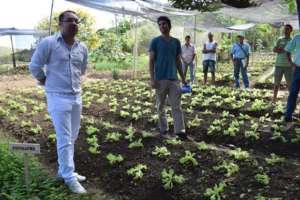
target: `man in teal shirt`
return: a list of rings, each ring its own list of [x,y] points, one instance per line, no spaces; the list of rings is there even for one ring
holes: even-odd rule
[[[294,36],[294,38],[286,45],[285,50],[287,53],[288,59],[292,67],[294,67],[294,71],[292,80],[291,85],[289,91],[289,95],[287,103],[287,107],[285,115],[285,121],[287,122],[291,122],[292,120],[292,115],[296,107],[296,103],[300,87],[300,34],[298,34]],[[292,52],[295,52],[294,62],[291,58],[291,54]]]
[[[159,118],[159,124],[160,132],[163,136],[168,133],[169,129],[164,109],[165,102],[167,95],[171,105],[174,122],[174,133],[182,139],[187,139],[185,131],[184,121],[183,114],[181,108],[181,90],[180,83],[178,79],[177,73],[178,71],[181,78],[183,84],[186,84],[185,78],[184,78],[181,66],[181,45],[179,40],[175,38],[170,36],[171,22],[169,18],[165,16],[162,16],[157,19],[157,23],[159,27],[161,34],[160,36],[154,38],[151,42],[149,50],[149,62],[150,80],[150,84],[152,88],[156,89],[156,104],[158,112]]]
[[[273,50],[277,54],[275,66],[274,79],[274,89],[273,102],[276,102],[278,92],[283,75],[285,76],[285,79],[289,89],[292,77],[293,70],[291,64],[289,63],[287,55],[284,49],[287,44],[291,39],[291,35],[293,28],[290,24],[286,24],[284,27],[284,37],[280,37],[277,41],[275,46]]]

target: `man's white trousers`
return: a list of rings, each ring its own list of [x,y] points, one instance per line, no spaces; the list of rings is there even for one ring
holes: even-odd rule
[[[58,170],[58,175],[62,177],[66,182],[70,182],[76,180],[75,172],[74,157],[74,145],[79,133],[80,125],[80,120],[82,108],[82,100],[80,94],[72,95],[73,94],[50,93],[46,94],[47,99],[48,111],[50,115],[55,129],[56,135],[58,162],[59,167]]]

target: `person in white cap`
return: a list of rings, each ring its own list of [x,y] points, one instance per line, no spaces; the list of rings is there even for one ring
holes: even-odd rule
[[[249,81],[247,73],[247,71],[249,63],[249,56],[251,52],[251,49],[249,44],[245,42],[244,41],[244,35],[243,33],[239,33],[237,37],[238,41],[237,42],[233,44],[231,51],[231,59],[233,63],[234,67],[234,71],[235,87],[238,88],[240,87],[239,75],[241,70],[244,86],[245,88],[249,88]]]

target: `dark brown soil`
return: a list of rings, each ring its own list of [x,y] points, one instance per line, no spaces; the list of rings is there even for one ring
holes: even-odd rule
[[[299,163],[297,159],[300,154],[299,142],[291,142],[296,136],[295,128],[288,131],[282,131],[282,136],[286,139],[285,143],[280,139],[272,139],[274,130],[270,127],[276,123],[279,127],[283,122],[276,122],[282,116],[273,112],[273,105],[268,109],[256,111],[249,110],[255,99],[269,101],[270,97],[262,95],[258,96],[246,95],[249,102],[239,109],[235,109],[229,104],[218,106],[212,103],[207,106],[195,105],[191,113],[187,111],[193,98],[200,93],[207,99],[217,95],[227,98],[229,94],[212,88],[195,90],[191,97],[185,98],[183,108],[185,114],[186,124],[194,119],[196,115],[202,120],[200,125],[188,128],[189,140],[179,145],[166,144],[167,138],[157,135],[157,123],[149,121],[155,112],[153,105],[154,96],[147,96],[149,89],[147,83],[143,82],[115,80],[109,84],[97,82],[84,87],[84,105],[82,127],[76,145],[75,159],[77,171],[87,176],[89,181],[86,185],[101,188],[109,193],[121,195],[124,200],[197,200],[210,199],[204,195],[206,190],[223,181],[226,182],[226,187],[220,195],[220,199],[241,199],[254,200],[259,193],[264,196],[270,198],[280,197],[287,200],[293,200],[300,199],[300,188]],[[38,105],[45,101],[44,96],[36,90],[29,93],[25,92],[18,95],[5,96],[0,102],[0,107],[9,111],[9,115],[5,115],[0,109],[0,125],[7,130],[21,141],[32,142],[39,142],[42,146],[42,159],[49,166],[56,168],[56,152],[55,143],[48,141],[48,135],[54,132],[50,121],[44,119],[46,112],[45,108],[31,115],[31,111],[35,109],[27,100],[36,100]],[[173,190],[167,190],[163,187],[161,175],[162,169],[174,169],[175,173],[183,175],[186,180],[183,184],[174,184]],[[143,114],[137,121],[130,116],[123,118],[119,114],[124,105],[125,97],[131,107],[142,106],[141,112],[149,107],[151,113]],[[238,119],[241,113],[250,115],[250,119],[244,120],[244,124],[239,126],[239,130],[235,137],[222,134],[229,126],[233,120]],[[90,146],[87,141],[90,136],[86,131],[90,125],[100,130],[93,134],[98,140],[100,153],[94,154],[88,150]],[[222,115],[223,111],[228,111],[231,115],[227,117],[221,131],[217,131],[212,134],[208,134],[208,130],[215,119],[223,119]],[[136,129],[133,141],[142,139],[143,148],[127,148],[131,142],[126,137],[126,129],[131,125]],[[138,164],[143,164],[147,166],[143,176],[140,180],[134,180],[126,171]],[[223,161],[232,162],[239,166],[238,172],[227,176],[224,170],[215,170],[214,167],[221,165]],[[234,159],[227,152],[238,147],[249,152],[250,156],[247,160]],[[243,134],[250,129],[251,120],[259,124],[258,130],[260,138],[256,140],[247,138]],[[193,153],[198,165],[194,166],[190,163],[185,166],[178,161],[185,155],[185,150]],[[159,147],[166,146],[172,156],[160,158],[152,154],[155,146]],[[115,165],[110,165],[106,157],[108,153],[119,154],[123,155],[124,161]],[[286,158],[284,162],[273,165],[268,164],[264,159],[274,153]],[[254,177],[259,173],[266,173],[270,179],[270,183],[265,186],[260,184]],[[106,135],[111,132],[118,132],[122,135],[119,141],[112,142],[106,141]],[[215,147],[204,151],[198,150],[198,144],[201,140]],[[27,112],[23,113],[8,100],[14,100],[27,107]],[[118,106],[115,112],[110,110],[110,104],[113,98],[112,94],[117,98]],[[34,134],[30,128],[38,123],[42,128],[42,133]],[[259,122],[259,118],[268,113],[271,117],[271,121]],[[25,127],[21,126],[23,120],[31,120],[33,126]],[[150,132],[153,136],[146,138],[142,137],[142,131]],[[105,93],[108,97],[101,103],[96,103]],[[243,94],[236,92],[236,99],[244,98]],[[11,116],[17,116],[18,120],[12,121]],[[205,114],[204,110],[209,110],[213,114]],[[113,127],[107,126],[108,121]],[[98,97],[91,96],[98,93]],[[88,101],[92,104],[87,106]]]

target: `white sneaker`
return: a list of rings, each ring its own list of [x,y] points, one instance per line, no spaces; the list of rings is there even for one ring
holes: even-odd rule
[[[75,172],[74,174],[75,174],[77,180],[80,182],[86,181],[86,177],[78,174],[78,173]],[[57,175],[57,180],[59,181],[63,181],[63,177],[62,179],[61,175]]]
[[[75,175],[78,181],[81,182],[86,181],[86,177],[78,174],[78,173],[75,172]]]
[[[64,183],[68,186],[68,187],[73,193],[82,194],[86,194],[87,192],[85,188],[76,180],[73,181]]]

